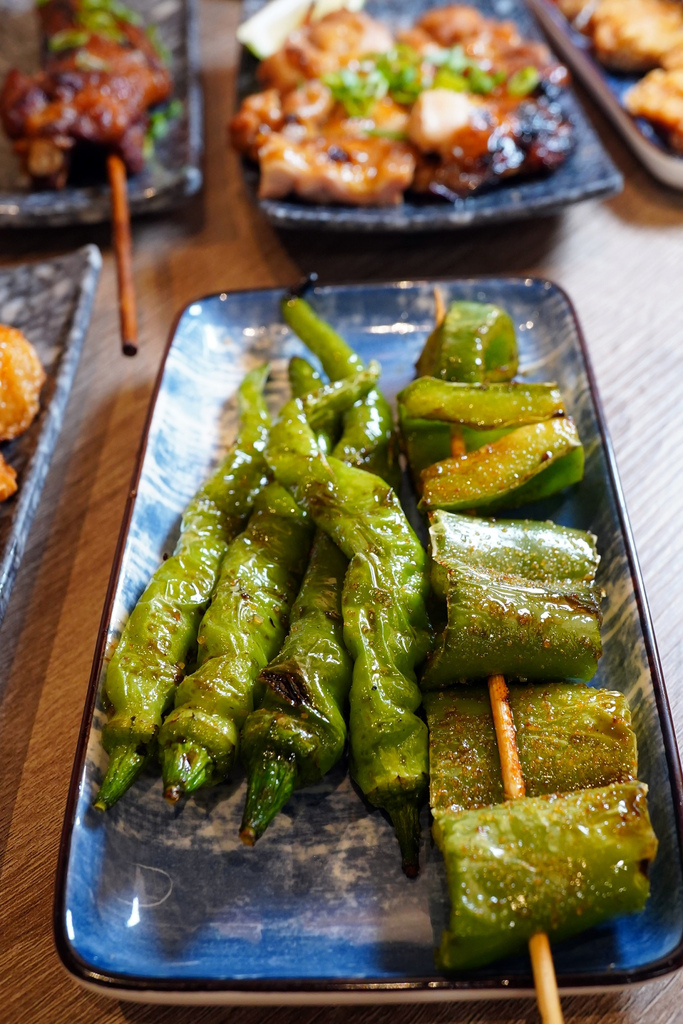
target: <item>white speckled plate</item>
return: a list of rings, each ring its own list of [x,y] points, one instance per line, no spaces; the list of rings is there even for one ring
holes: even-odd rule
[[[157,564],[174,545],[182,509],[234,435],[234,391],[246,370],[262,359],[273,361],[269,395],[274,405],[286,396],[286,360],[305,351],[280,319],[281,290],[214,295],[189,305],[177,323],[150,412],[143,451],[127,507],[96,650],[63,831],[55,907],[55,936],[62,961],[81,982],[118,998],[167,1002],[284,1003],[457,999],[528,993],[533,984],[527,956],[502,961],[464,976],[445,978],[437,973],[432,956],[448,911],[442,859],[431,843],[425,809],[421,876],[413,883],[403,876],[392,826],[383,813],[362,801],[341,762],[317,785],[296,793],[253,850],[237,839],[246,783],[241,775],[172,809],[163,799],[159,774],[152,769],[104,816],[90,807],[106,761],[99,739],[104,716],[99,697],[106,661],[122,626]],[[595,684],[623,690],[630,699],[639,743],[641,778],[650,785],[650,807],[661,849],[651,871],[652,895],[643,914],[614,920],[553,949],[560,987],[572,991],[622,985],[667,973],[683,962],[683,894],[681,852],[681,776],[668,706],[616,472],[580,330],[565,294],[552,283],[531,279],[478,279],[443,282],[444,297],[496,302],[509,311],[518,329],[522,366],[531,380],[558,380],[588,451],[583,483],[533,509],[530,514],[595,531],[602,556],[600,582],[606,591],[603,654]],[[391,399],[413,377],[415,360],[433,323],[432,283],[402,283],[314,289],[310,300],[367,360],[373,356],[383,364],[382,387]]]
[[[34,346],[45,369],[47,378],[41,393],[40,412],[27,431],[13,441],[0,443],[0,453],[17,472],[18,492],[0,505],[0,622],[4,615],[62,422],[89,323],[101,262],[99,250],[94,246],[87,246],[69,255],[38,263],[0,270],[0,323],[20,329]]]

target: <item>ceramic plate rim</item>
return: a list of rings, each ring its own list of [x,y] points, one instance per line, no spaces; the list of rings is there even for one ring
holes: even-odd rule
[[[417,977],[395,982],[383,978],[277,979],[146,978],[95,969],[76,953],[66,934],[66,885],[70,846],[92,719],[96,702],[107,633],[154,412],[168,356],[181,320],[192,305],[222,297],[286,292],[286,288],[268,287],[212,293],[192,300],[173,320],[149,404],[114,557],[98,633],[68,793],[59,848],[53,912],[53,931],[57,952],[65,968],[80,983],[104,995],[136,1001],[168,1001],[191,1002],[202,996],[226,1004],[254,1004],[283,997],[290,1006],[320,1001],[346,1001],[344,997],[354,997],[353,1001],[405,1001],[524,997],[533,993],[533,976],[512,982],[504,977],[479,979]],[[383,288],[430,287],[436,284],[483,284],[494,281],[523,285],[531,283],[556,292],[565,302],[577,336],[600,435],[604,445],[606,463],[622,533],[656,701],[668,771],[679,852],[683,850],[683,776],[662,669],[615,458],[585,337],[572,300],[561,286],[548,278],[491,274],[472,277],[434,277],[398,281],[316,284],[316,290],[327,292]],[[683,967],[683,933],[675,949],[668,955],[633,970],[614,971],[609,973],[584,971],[562,976],[561,991],[569,995],[590,991],[609,991],[653,980]]]

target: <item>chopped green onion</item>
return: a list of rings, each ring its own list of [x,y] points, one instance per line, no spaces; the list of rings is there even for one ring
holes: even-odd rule
[[[408,137],[405,131],[376,128],[368,129],[365,134],[371,137],[388,139],[394,141],[406,141]]]
[[[117,42],[124,42],[125,36],[121,31],[116,20],[109,11],[101,9],[80,10],[77,18],[78,24],[90,32],[111,40]]]
[[[63,29],[49,38],[48,43],[48,49],[52,52],[60,52],[65,50],[79,48],[86,45],[90,37],[90,33],[86,31],[82,31],[71,29]]]
[[[507,86],[508,93],[512,96],[520,98],[524,97],[533,93],[540,83],[541,78],[539,70],[533,66],[527,66],[517,71],[508,79]]]
[[[366,116],[371,110],[375,102],[388,94],[388,81],[376,68],[368,72],[357,72],[345,67],[341,70],[324,76],[323,81],[329,88],[335,100],[342,104],[348,115],[352,117],[359,117]]]
[[[110,68],[108,62],[86,50],[79,50],[75,57],[74,62],[75,66],[80,70],[84,72],[100,72],[104,73],[109,72]]]
[[[440,67],[435,76],[432,84],[432,88],[442,88],[460,92],[467,91],[469,87],[468,79],[464,75],[457,73],[446,67]]]
[[[468,70],[468,82],[469,90],[475,94],[486,95],[491,93],[499,82],[499,76],[487,72],[477,65],[471,65]]]
[[[171,56],[170,52],[166,47],[161,40],[157,26],[153,24],[146,27],[146,33],[158,55],[164,63],[169,64],[171,60]]]

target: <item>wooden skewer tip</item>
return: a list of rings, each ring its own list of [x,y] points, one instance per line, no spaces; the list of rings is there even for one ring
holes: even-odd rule
[[[118,294],[122,351],[126,356],[134,356],[138,349],[138,334],[136,300],[133,273],[132,244],[128,198],[126,168],[122,159],[118,154],[110,153],[107,158],[107,170],[111,190],[112,212],[112,230],[117,270]]]

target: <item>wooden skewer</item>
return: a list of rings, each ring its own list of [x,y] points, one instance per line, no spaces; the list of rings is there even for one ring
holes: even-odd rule
[[[509,703],[509,691],[503,675],[491,675],[487,681],[501,765],[505,800],[519,799],[525,796],[525,787],[516,740],[516,731]],[[543,1024],[563,1024],[563,1018],[552,956],[548,936],[544,933],[537,933],[528,941],[538,1005]]]
[[[122,350],[125,355],[132,356],[138,352],[138,334],[135,292],[132,263],[132,246],[128,200],[126,168],[120,156],[111,152],[107,157],[107,168],[112,200],[112,229],[117,268],[118,294]]]
[[[441,290],[438,286],[435,286],[433,290],[435,305],[435,323],[438,328],[445,318],[446,312],[445,304]]]

